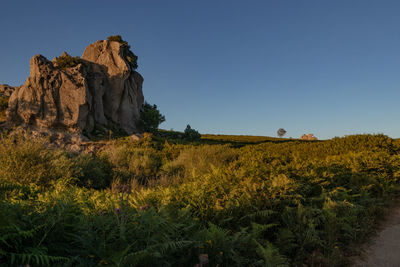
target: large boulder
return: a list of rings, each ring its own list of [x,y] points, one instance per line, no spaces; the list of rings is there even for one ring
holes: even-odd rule
[[[95,63],[101,66],[106,66],[104,75],[107,79],[107,86],[102,97],[99,101],[103,100],[104,113],[105,117],[116,123],[129,134],[137,131],[137,123],[140,118],[140,110],[144,101],[144,97],[142,91],[143,78],[138,72],[134,71],[128,57],[130,51],[127,46],[115,41],[97,41],[86,48],[83,54],[82,59]]]
[[[77,64],[60,66],[56,59],[52,62],[40,55],[34,56],[30,62],[30,75],[23,86],[17,87],[11,95],[7,115],[8,122],[13,125],[18,125],[35,129],[48,129],[75,132],[81,132],[89,134],[95,129],[123,129],[128,135],[139,131],[138,125],[140,117],[140,110],[144,101],[142,90],[143,77],[134,70],[126,55],[130,54],[129,46],[118,41],[97,41],[87,47],[82,57]],[[71,58],[65,52],[61,58]]]
[[[91,102],[91,97],[85,85],[85,78],[80,71],[81,65],[65,70],[58,69],[51,62],[41,55],[35,55],[30,62],[30,75],[24,85],[15,90],[11,96],[9,102],[9,106],[7,114],[8,121],[16,125],[20,125],[43,128],[62,128],[76,131],[80,129],[86,129],[89,120],[88,116],[89,106]]]

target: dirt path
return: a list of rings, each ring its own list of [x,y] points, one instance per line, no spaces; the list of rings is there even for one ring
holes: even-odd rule
[[[371,241],[367,246],[364,253],[362,258],[356,260],[353,266],[356,267],[366,266],[387,267],[400,267],[400,205],[395,205],[391,210],[384,222],[380,226],[375,237]]]

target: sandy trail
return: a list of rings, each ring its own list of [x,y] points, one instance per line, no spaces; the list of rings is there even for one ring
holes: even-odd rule
[[[356,260],[353,266],[356,267],[364,266],[385,267],[400,267],[400,205],[397,205],[392,208],[390,212],[387,216],[384,221],[380,226],[376,234],[371,241],[367,246],[364,253],[362,258]]]

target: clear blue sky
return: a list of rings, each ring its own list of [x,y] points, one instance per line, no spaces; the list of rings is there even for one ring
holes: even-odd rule
[[[287,136],[298,137],[304,133],[313,133],[321,139],[358,133],[383,133],[396,138],[400,137],[400,1],[370,0],[241,0],[181,0],[155,1],[151,0],[129,1],[108,0],[84,1],[24,1],[0,1],[0,84],[21,85],[29,74],[29,59],[36,54],[42,54],[50,59],[65,51],[75,56],[81,56],[86,45],[114,34],[121,34],[131,45],[133,50],[139,57],[139,71],[144,77],[144,95],[148,102],[156,104],[167,119],[160,128],[182,130],[188,124],[203,133],[243,134],[275,136],[277,129],[283,126],[287,131]]]

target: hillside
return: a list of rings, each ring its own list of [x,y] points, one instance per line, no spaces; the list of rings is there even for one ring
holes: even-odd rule
[[[131,137],[89,142],[97,148],[85,153],[76,153],[48,146],[47,139],[32,139],[28,136],[3,135],[0,145],[0,212],[7,215],[0,218],[0,262],[8,265],[53,266],[236,266],[345,266],[350,264],[349,259],[374,230],[387,204],[397,197],[399,191],[400,163],[398,142],[383,135],[360,135],[323,141],[306,141],[244,136],[203,135],[201,140],[193,142],[183,140],[178,132],[162,131],[155,135],[147,134],[136,142]]]

